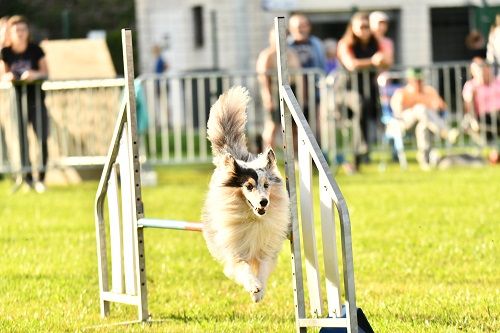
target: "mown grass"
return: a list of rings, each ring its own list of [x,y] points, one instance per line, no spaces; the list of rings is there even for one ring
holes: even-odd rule
[[[201,235],[197,233],[146,229],[145,236],[150,312],[157,321],[150,325],[99,326],[135,319],[136,311],[133,307],[112,305],[110,318],[100,319],[99,311],[93,206],[97,182],[87,182],[77,186],[51,187],[46,194],[25,193],[9,194],[10,182],[3,180],[0,186],[0,332],[290,332],[294,330],[294,318],[288,244],[284,245],[277,268],[270,280],[267,294],[263,304],[253,304],[242,289],[224,277],[221,269],[208,255]],[[500,273],[498,241],[500,234],[500,167],[423,172],[414,167],[404,173],[395,166],[380,174],[374,166],[355,176],[338,175],[337,180],[346,198],[351,216],[358,306],[363,308],[376,332],[500,332]],[[199,166],[163,168],[159,170],[159,187],[142,189],[147,216],[198,221],[211,170],[210,166]]]

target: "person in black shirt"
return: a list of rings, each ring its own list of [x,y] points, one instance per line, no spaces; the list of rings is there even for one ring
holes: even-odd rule
[[[2,48],[1,53],[1,57],[3,61],[3,71],[2,80],[13,81],[15,85],[18,105],[19,133],[19,137],[21,150],[21,161],[23,168],[23,179],[29,186],[34,188],[37,192],[41,192],[45,191],[44,181],[48,155],[47,141],[48,135],[48,117],[46,108],[44,104],[44,94],[39,85],[35,84],[35,81],[45,79],[48,74],[47,64],[43,50],[37,45],[30,42],[28,23],[24,17],[15,15],[8,20],[8,32],[10,39],[10,46]],[[31,124],[41,144],[42,156],[42,167],[39,171],[39,178],[37,182],[33,182],[27,142],[27,124]],[[26,101],[23,101],[23,95],[26,95]],[[26,106],[27,110],[23,110]],[[27,120],[23,118],[27,116]]]
[[[353,89],[358,92],[361,102],[361,113],[360,122],[362,138],[363,144],[359,144],[355,152],[355,161],[356,167],[358,169],[362,160],[369,160],[369,148],[370,144],[375,142],[377,121],[379,117],[378,102],[378,95],[377,75],[379,70],[387,67],[389,61],[384,54],[377,38],[370,30],[368,14],[359,12],[353,15],[348,25],[344,35],[338,44],[338,57],[344,69],[350,72],[347,89]]]

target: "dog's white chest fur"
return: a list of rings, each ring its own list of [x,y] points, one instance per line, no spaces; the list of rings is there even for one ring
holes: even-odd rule
[[[278,187],[271,192],[269,209],[265,216],[259,217],[255,215],[238,190],[218,187],[212,187],[208,194],[204,210],[205,234],[210,251],[214,257],[223,262],[230,259],[237,260],[260,260],[265,257],[275,257],[279,251],[288,231],[289,218],[288,197],[281,185],[273,185]]]

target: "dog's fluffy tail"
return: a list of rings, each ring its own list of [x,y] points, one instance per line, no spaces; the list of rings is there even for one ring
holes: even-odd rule
[[[208,138],[212,144],[212,148],[215,164],[219,157],[227,153],[238,159],[246,160],[248,156],[246,144],[245,127],[247,119],[246,108],[250,100],[249,94],[247,89],[240,86],[233,87],[220,96],[216,103],[211,108],[207,128]]]

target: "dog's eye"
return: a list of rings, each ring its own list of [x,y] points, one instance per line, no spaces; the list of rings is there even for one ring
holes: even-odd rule
[[[252,191],[254,187],[252,184],[248,184],[246,187],[248,191]]]
[[[267,183],[266,184],[265,182],[264,187],[266,190],[269,186],[269,184]]]

